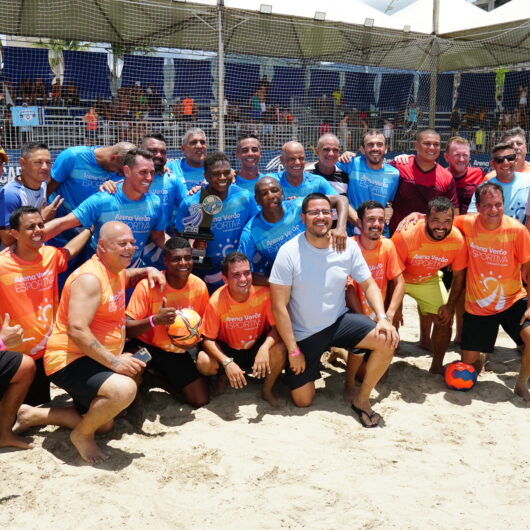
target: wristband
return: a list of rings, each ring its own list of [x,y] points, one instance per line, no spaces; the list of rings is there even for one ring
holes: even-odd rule
[[[0,338],[0,351],[6,351],[7,349],[7,347],[4,342],[2,338]]]
[[[301,354],[301,352],[300,348],[297,348],[297,349],[293,351],[293,352],[288,355],[289,357],[293,357],[297,356]]]
[[[234,361],[234,359],[229,357],[222,361],[222,367],[224,368]]]
[[[383,313],[384,314],[378,314],[377,317],[377,321],[384,320],[390,321],[390,319],[387,315]]]
[[[156,324],[154,323],[154,319],[155,315],[151,315],[148,319],[151,327],[154,328]]]

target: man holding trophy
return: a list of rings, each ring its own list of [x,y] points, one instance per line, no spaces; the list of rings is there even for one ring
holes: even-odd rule
[[[240,236],[245,225],[258,211],[255,201],[249,192],[232,183],[232,173],[229,160],[223,152],[213,152],[207,156],[204,162],[204,175],[208,184],[199,192],[185,198],[178,209],[176,219],[175,228],[184,238],[193,239],[194,272],[206,282],[210,294],[223,284],[220,264],[224,256],[237,249]]]

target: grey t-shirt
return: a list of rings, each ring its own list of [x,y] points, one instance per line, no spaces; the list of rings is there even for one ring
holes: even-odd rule
[[[348,238],[345,251],[340,254],[331,248],[319,249],[308,243],[304,232],[296,236],[281,247],[274,263],[269,280],[273,284],[292,286],[288,308],[296,340],[302,340],[331,325],[347,310],[345,299],[345,288],[348,275],[358,282],[363,282],[372,276],[357,244]]]

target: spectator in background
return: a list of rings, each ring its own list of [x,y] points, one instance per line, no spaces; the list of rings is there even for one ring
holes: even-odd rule
[[[60,106],[62,103],[62,86],[59,80],[58,79],[52,84],[51,91],[51,101],[53,105]]]
[[[36,105],[43,106],[47,104],[47,93],[44,83],[40,77],[35,80],[35,81],[32,87],[32,93],[31,102]]]
[[[99,117],[98,113],[92,105],[82,119],[85,124],[85,131],[86,145],[97,145],[97,139],[98,121]]]
[[[195,121],[198,112],[197,107],[194,100],[191,97],[187,96],[182,100],[182,116],[185,121]]]
[[[462,116],[461,115],[459,107],[455,107],[452,112],[450,116],[450,121],[451,133],[454,137],[457,134],[460,128],[462,120]]]
[[[22,82],[19,87],[20,93],[20,97],[22,101],[22,103],[28,103],[31,101],[32,93],[32,84],[29,78],[27,76]]]

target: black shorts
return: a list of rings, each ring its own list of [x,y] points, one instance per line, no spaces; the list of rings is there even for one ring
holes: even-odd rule
[[[133,353],[139,349],[145,347],[153,357],[147,366],[155,369],[158,374],[168,380],[175,390],[179,391],[202,376],[197,370],[195,363],[189,352],[179,353],[169,352],[152,345],[147,344],[135,338],[126,344],[126,351]]]
[[[11,351],[7,350],[7,351],[0,352],[0,398],[3,396],[9,384],[17,372],[21,364],[23,358],[21,353]]]
[[[364,315],[348,312],[338,318],[334,324],[302,340],[297,343],[305,358],[306,366],[304,372],[298,375],[294,374],[287,364],[285,381],[292,391],[321,377],[320,369],[321,365],[320,360],[322,353],[332,346],[346,349],[351,351],[375,328],[376,324],[373,320]],[[359,355],[366,350],[358,350]]]
[[[44,371],[43,358],[35,359],[36,370],[34,379],[24,400],[24,403],[33,406],[40,405],[51,401],[50,388],[50,382]]]
[[[88,410],[93,400],[97,395],[99,390],[102,385],[109,377],[115,373],[88,356],[84,356],[74,361],[65,367],[49,376],[49,378],[54,384],[63,389],[71,396],[75,407],[80,414],[85,414]]]
[[[499,325],[501,325],[505,332],[520,346],[523,342],[520,336],[521,330],[530,325],[530,320],[526,320],[521,327],[520,320],[527,308],[528,299],[525,297],[515,303],[507,309],[495,315],[479,316],[464,312],[461,346],[461,350],[477,351],[487,353],[493,353],[498,333]]]
[[[232,348],[225,343],[220,341],[217,341],[224,354],[233,358],[235,363],[245,372],[248,373],[252,372],[252,368],[258,351],[268,336],[268,331],[258,338],[251,348],[244,350],[240,350]]]

